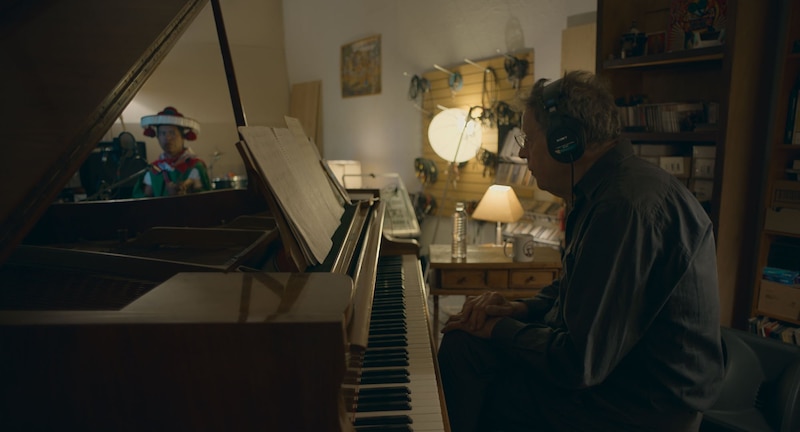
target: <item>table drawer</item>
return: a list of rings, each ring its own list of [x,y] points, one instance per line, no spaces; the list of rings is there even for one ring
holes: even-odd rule
[[[555,271],[541,270],[510,270],[509,281],[509,288],[514,289],[522,289],[541,288],[550,284],[556,276]]]
[[[445,289],[503,289],[507,287],[507,271],[503,270],[441,270],[441,287]]]

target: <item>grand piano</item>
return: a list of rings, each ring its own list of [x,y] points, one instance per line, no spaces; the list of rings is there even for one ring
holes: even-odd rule
[[[212,191],[180,197],[55,204],[54,199],[207,1],[199,0],[37,0],[14,0],[0,4],[0,44],[8,57],[1,72],[4,159],[11,162],[0,173],[0,411],[2,430],[154,431],[158,430],[383,431],[449,431],[429,325],[424,286],[415,242],[392,239],[382,231],[386,204],[368,190],[350,196],[325,258],[316,263],[305,260],[275,193],[242,144],[238,144],[251,180],[246,189]],[[212,0],[237,124],[244,126],[218,0]],[[136,38],[121,22],[137,23]]]

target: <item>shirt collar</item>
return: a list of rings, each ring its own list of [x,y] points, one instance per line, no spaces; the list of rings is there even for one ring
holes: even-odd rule
[[[615,146],[608,151],[595,162],[578,182],[575,186],[575,190],[576,198],[591,196],[599,186],[603,178],[612,169],[617,166],[624,160],[635,155],[631,143],[628,139],[620,138]]]

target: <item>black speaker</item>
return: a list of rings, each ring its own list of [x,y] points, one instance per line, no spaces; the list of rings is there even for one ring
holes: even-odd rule
[[[576,161],[583,155],[585,148],[585,140],[584,129],[580,121],[572,117],[559,112],[558,105],[562,95],[561,88],[561,81],[560,79],[544,87],[543,96],[544,110],[548,114],[549,124],[546,134],[548,149],[551,156],[556,160],[563,163],[571,163]]]

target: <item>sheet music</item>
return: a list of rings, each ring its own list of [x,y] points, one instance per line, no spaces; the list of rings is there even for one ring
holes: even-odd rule
[[[319,154],[311,141],[307,139],[301,129],[302,137],[297,139],[297,130],[293,132],[286,128],[280,128],[257,126],[240,126],[239,131],[244,139],[246,145],[269,184],[307,260],[315,265],[323,261],[332,247],[332,237],[340,222],[344,209],[330,185],[320,164]]]

